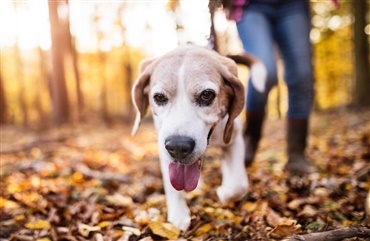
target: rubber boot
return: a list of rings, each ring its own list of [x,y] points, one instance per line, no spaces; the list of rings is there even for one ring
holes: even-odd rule
[[[288,161],[285,167],[285,170],[294,175],[302,175],[309,174],[315,172],[315,168],[308,162],[304,154],[307,143],[308,123],[308,119],[288,119],[287,128],[287,149]]]
[[[245,166],[250,166],[253,162],[258,146],[261,136],[264,118],[265,114],[260,112],[248,112],[247,110],[246,119],[245,140],[246,147],[245,160]]]

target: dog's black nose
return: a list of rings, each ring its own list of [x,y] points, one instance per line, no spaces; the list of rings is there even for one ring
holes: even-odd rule
[[[165,147],[170,155],[174,158],[177,159],[184,159],[190,154],[191,154],[195,146],[195,142],[192,138],[184,136],[171,136],[165,140]]]

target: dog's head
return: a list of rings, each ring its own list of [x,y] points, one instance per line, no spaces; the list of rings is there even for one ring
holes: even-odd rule
[[[137,111],[133,132],[135,134],[141,121],[150,105],[156,127],[158,131],[159,150],[170,162],[170,175],[189,175],[181,178],[187,178],[196,183],[177,183],[171,179],[172,185],[177,189],[193,190],[196,186],[198,179],[192,176],[199,174],[198,162],[206,149],[208,140],[213,127],[220,121],[227,118],[223,136],[224,143],[229,143],[232,135],[234,119],[239,115],[244,106],[245,100],[244,87],[237,77],[237,67],[235,62],[210,50],[192,45],[187,45],[178,48],[161,57],[142,61],[140,68],[140,75],[133,86],[132,93],[133,102]]]

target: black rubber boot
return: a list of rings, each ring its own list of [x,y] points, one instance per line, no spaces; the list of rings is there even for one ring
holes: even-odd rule
[[[246,147],[245,158],[245,166],[250,166],[252,163],[254,159],[258,146],[261,136],[264,118],[265,114],[262,112],[263,113],[257,112],[248,112],[247,110],[246,119],[245,140]]]
[[[304,154],[307,143],[308,123],[308,119],[288,119],[287,128],[287,147],[288,161],[285,167],[285,170],[294,175],[303,175],[312,173],[316,171],[314,167],[308,162]]]

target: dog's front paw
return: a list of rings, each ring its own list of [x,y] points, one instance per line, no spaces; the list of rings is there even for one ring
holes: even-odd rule
[[[240,183],[237,185],[229,186],[223,185],[217,188],[217,195],[219,199],[222,204],[226,204],[228,203],[237,201],[241,199],[246,194],[248,187],[248,182],[242,182],[244,183]]]
[[[168,221],[178,228],[183,231],[186,231],[190,225],[191,221],[190,211],[188,207],[184,206],[186,207],[175,207],[175,209],[173,210],[168,209]]]

